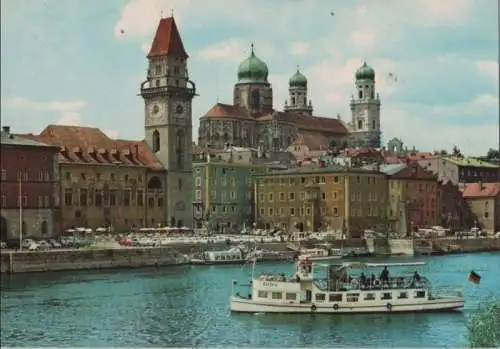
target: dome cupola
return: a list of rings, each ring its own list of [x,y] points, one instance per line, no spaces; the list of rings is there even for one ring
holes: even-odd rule
[[[299,68],[297,68],[297,70],[295,74],[290,78],[289,83],[289,87],[307,87],[307,79],[299,70]]]
[[[254,47],[252,43],[251,48],[251,55],[240,64],[238,68],[238,83],[268,83],[267,79],[269,73],[267,65],[255,55],[254,51]]]
[[[363,61],[363,65],[357,70],[355,74],[356,80],[375,80],[375,71],[364,62]]]

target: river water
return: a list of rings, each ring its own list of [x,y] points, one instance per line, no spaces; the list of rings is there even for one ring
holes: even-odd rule
[[[466,306],[461,312],[447,313],[347,315],[319,314],[232,314],[227,310],[232,279],[248,281],[251,271],[248,266],[179,266],[159,269],[123,270],[92,272],[63,272],[44,274],[4,275],[1,284],[1,346],[41,347],[45,346],[116,347],[181,346],[256,347],[367,347],[462,347],[467,346],[467,333],[466,326],[469,316],[477,312],[478,306],[490,297],[500,298],[500,253],[480,253],[404,260],[409,261],[423,260],[427,263],[420,272],[435,283],[462,286],[466,297]],[[257,272],[293,272],[294,264],[283,262],[257,265]],[[478,286],[466,280],[471,268],[483,277]],[[390,262],[401,261],[391,257]]]

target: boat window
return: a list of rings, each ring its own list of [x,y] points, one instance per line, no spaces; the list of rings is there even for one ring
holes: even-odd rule
[[[316,302],[317,301],[325,301],[326,298],[324,293],[319,293],[315,295]]]
[[[383,300],[387,300],[392,299],[392,293],[390,292],[384,292],[382,295],[381,299]]]
[[[415,294],[414,298],[425,298],[425,291],[416,291]]]
[[[359,293],[349,293],[351,294],[347,294],[347,302],[357,302],[359,298]]]
[[[330,294],[329,297],[329,301],[332,302],[341,302],[342,300],[342,294]]]
[[[279,300],[277,299],[282,299],[282,293],[280,292],[272,292],[272,299]]]
[[[375,294],[373,293],[366,293],[364,299],[365,300],[375,300]]]
[[[407,299],[408,297],[407,292],[400,292],[398,298],[399,299]]]
[[[268,297],[268,293],[265,291],[259,291],[258,293],[258,297],[261,298],[266,298]]]
[[[296,293],[286,293],[286,300],[296,300]]]

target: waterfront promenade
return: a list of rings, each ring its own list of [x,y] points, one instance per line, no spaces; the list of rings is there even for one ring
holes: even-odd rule
[[[158,247],[129,247],[78,249],[58,249],[42,251],[1,251],[1,273],[17,273],[74,270],[94,270],[120,268],[130,268],[153,267],[187,264],[192,254],[207,250],[220,250],[228,247],[226,242],[207,244],[180,244]],[[428,240],[428,245],[432,247],[434,253],[443,254],[491,251],[500,251],[500,238],[476,238],[472,239],[446,238],[440,239]],[[410,241],[402,239],[400,240],[384,241],[378,240],[374,242],[375,255],[411,254],[413,253],[398,253],[403,250],[393,246]],[[366,240],[360,239],[348,239],[343,242],[337,241],[330,241],[334,248],[350,248],[369,247]],[[279,251],[287,250],[287,242],[273,242],[257,244],[257,248]]]

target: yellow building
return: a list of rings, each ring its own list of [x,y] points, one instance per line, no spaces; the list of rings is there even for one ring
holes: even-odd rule
[[[153,227],[178,224],[172,221],[174,217],[168,217],[166,210],[165,170],[145,142],[137,141],[115,140],[108,138],[100,129],[85,127],[50,125],[41,134],[33,137],[46,143],[60,147],[59,160],[59,173],[61,205],[61,220],[63,230],[77,227],[94,228],[111,226],[116,231],[130,230],[130,228]]]
[[[387,211],[387,181],[384,173],[358,169],[320,168],[299,168],[290,170],[278,171],[263,175],[256,176],[254,184],[256,201],[255,203],[256,221],[259,226],[269,228],[280,228],[286,230],[312,231],[325,230],[344,231],[351,236],[358,236],[366,229],[382,230],[386,227]]]

